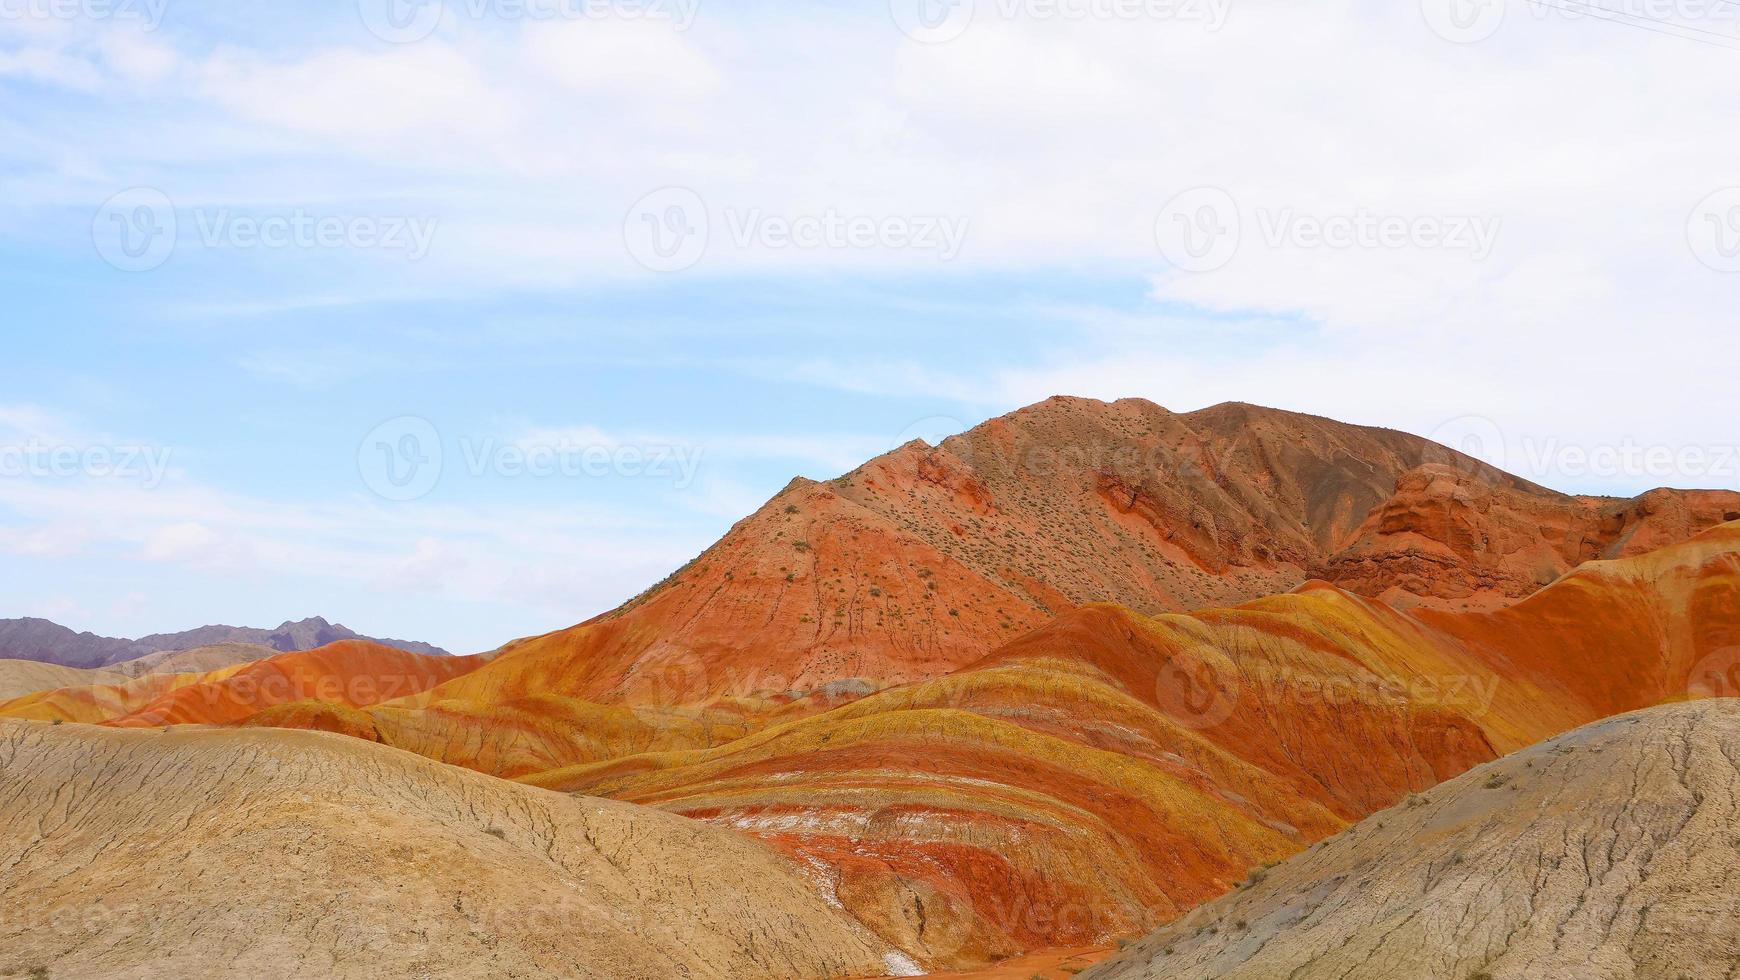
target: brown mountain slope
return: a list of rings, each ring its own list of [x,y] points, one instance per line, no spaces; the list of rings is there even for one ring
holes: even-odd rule
[[[1591,558],[1615,557],[1688,536],[1740,510],[1740,494],[1659,491],[1631,501],[1575,498],[1547,491],[1415,436],[1245,405],[1226,405],[1180,416],[1147,402],[1056,398],[989,422],[933,447],[911,443],[828,483],[795,482],[668,581],[620,609],[570,629],[512,643],[488,666],[418,697],[360,715],[287,705],[259,722],[364,733],[439,758],[510,776],[641,752],[714,746],[748,734],[769,720],[808,714],[889,686],[946,675],[1083,602],[1112,600],[1145,614],[1252,600],[1322,576],[1402,605],[1500,609]]]
[[[1740,839],[1733,833],[1740,797],[1740,703],[1730,699],[1655,708],[1593,724],[1484,766],[1380,814],[1261,875],[1254,885],[1195,911],[1082,975],[1083,980],[1314,980],[1619,978],[1715,980],[1732,976],[1740,957]]]
[[[337,735],[276,731],[133,732],[0,721],[0,946],[0,975],[67,977],[429,977],[796,978],[881,974],[900,961],[765,848],[736,834],[636,807],[533,790]]]
[[[600,703],[697,704],[719,697],[800,695],[849,679],[869,690],[943,674],[1077,604],[1108,601],[1148,614],[1249,601],[1320,577],[1409,604],[1480,608],[1512,603],[1588,559],[1625,556],[1682,539],[1740,513],[1740,494],[1659,491],[1633,501],[1570,497],[1540,488],[1416,436],[1246,405],[1227,405],[1180,415],[1146,402],[1055,398],[978,426],[935,447],[912,442],[824,485],[798,480],[669,580],[622,608],[571,629],[511,644],[500,661],[431,697],[498,705],[540,694]]]

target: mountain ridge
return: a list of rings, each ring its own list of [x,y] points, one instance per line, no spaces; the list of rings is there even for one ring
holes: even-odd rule
[[[879,687],[932,677],[964,666],[1003,642],[1085,602],[1111,602],[1149,615],[1238,604],[1321,579],[1403,606],[1493,609],[1516,602],[1588,560],[1631,556],[1685,539],[1740,512],[1740,492],[1656,490],[1635,498],[1577,497],[1549,490],[1418,436],[1239,402],[1179,415],[1140,398],[1107,402],[1059,396],[983,423],[933,446],[914,440],[829,481],[794,480],[695,559],[631,601],[571,628],[507,643],[500,661],[460,685],[518,695],[541,691],[608,703],[636,700],[636,688],[655,686],[671,703],[805,691],[851,677]],[[500,675],[538,655],[550,661],[533,682],[518,684]]]
[[[106,637],[90,632],[78,632],[47,619],[36,617],[0,619],[0,659],[26,660],[85,668],[105,668],[161,652],[172,652],[237,643],[251,644],[279,652],[308,650],[342,640],[359,639],[415,653],[439,656],[450,655],[447,651],[425,642],[367,637],[317,616],[295,621],[288,620],[274,628],[238,627],[212,624],[179,632],[152,634],[135,639]]]

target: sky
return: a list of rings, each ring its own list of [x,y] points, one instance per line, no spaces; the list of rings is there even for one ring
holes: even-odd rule
[[[1740,130],[1733,111],[1740,5],[1727,0],[1327,0],[861,0],[796,4],[709,0],[367,0],[321,4],[163,0],[0,0],[0,616],[35,615],[112,636],[322,615],[371,635],[427,640],[463,653],[575,623],[622,602],[688,560],[797,475],[826,479],[913,437],[935,439],[1053,394],[1147,398],[1179,412],[1237,399],[1433,436],[1562,490],[1629,495],[1659,485],[1740,488]]]

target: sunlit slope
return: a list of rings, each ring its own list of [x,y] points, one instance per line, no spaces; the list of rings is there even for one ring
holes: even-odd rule
[[[1461,615],[1421,612],[1420,621],[1474,653],[1497,675],[1504,679],[1496,709],[1484,724],[1502,750],[1510,751],[1582,723],[1624,711],[1688,697],[1740,695],[1740,523],[1729,523],[1685,542],[1625,560],[1591,562],[1516,606],[1490,613]]]
[[[782,722],[719,748],[639,754],[527,777],[535,784],[645,803],[761,835],[830,879],[846,908],[929,965],[958,965],[1038,947],[1090,945],[1168,918],[1224,891],[1250,870],[1512,748],[1621,710],[1721,691],[1729,642],[1740,623],[1740,526],[1730,525],[1651,555],[1593,566],[1500,613],[1412,614],[1320,584],[1232,609],[1148,618],[1110,605],[1078,609],[956,674],[879,693],[831,711]]]
[[[1086,980],[1465,980],[1472,977],[1513,980],[1555,977],[1714,978],[1732,976],[1740,955],[1740,843],[1734,832],[1740,752],[1740,703],[1728,699],[1659,707],[1595,723],[1482,767],[1381,814],[1268,871],[1259,882],[1168,925],[1082,977]]]
[[[0,721],[0,960],[0,973],[57,977],[331,977],[342,978],[507,977],[670,978],[820,978],[884,973],[890,951],[767,848],[736,834],[640,807],[549,793],[453,768],[380,746],[326,734],[284,731],[130,730]]]

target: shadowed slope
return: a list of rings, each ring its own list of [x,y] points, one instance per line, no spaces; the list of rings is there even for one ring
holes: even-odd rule
[[[1527,980],[1544,977],[1724,978],[1740,960],[1740,843],[1733,834],[1740,776],[1740,701],[1718,700],[1662,707],[1601,721],[1499,760],[1386,811],[1267,872],[1257,884],[1200,909],[1082,975],[1084,980],[1385,980],[1389,978]]]
[[[445,766],[390,749],[325,734],[276,731],[131,732],[0,721],[0,956],[0,974],[40,969],[55,977],[398,977],[807,978],[884,973],[887,950],[770,852],[739,835],[624,804],[552,794]]]

